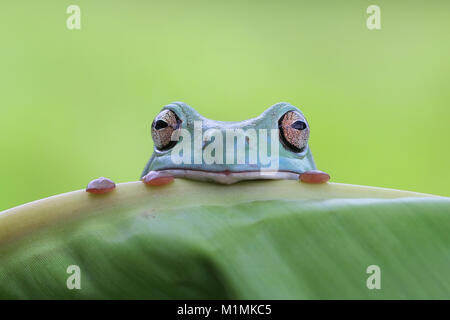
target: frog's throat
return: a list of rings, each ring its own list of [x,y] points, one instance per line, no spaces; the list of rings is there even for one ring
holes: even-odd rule
[[[208,181],[224,184],[232,184],[240,181],[251,180],[298,180],[300,174],[292,171],[227,171],[208,171],[204,170],[182,169],[162,169],[157,172],[164,172],[178,178],[184,178],[193,180]]]

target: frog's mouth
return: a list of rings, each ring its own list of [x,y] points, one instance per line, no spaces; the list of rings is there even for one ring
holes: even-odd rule
[[[224,184],[232,184],[240,181],[251,180],[276,180],[280,179],[285,180],[298,180],[300,173],[289,171],[284,171],[280,170],[276,171],[265,171],[261,170],[255,171],[232,171],[228,170],[220,171],[209,171],[198,169],[164,169],[156,171],[167,173],[177,178],[184,178],[193,180],[208,181],[212,181]]]

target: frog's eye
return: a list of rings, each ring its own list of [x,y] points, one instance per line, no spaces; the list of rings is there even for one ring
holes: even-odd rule
[[[307,145],[310,131],[309,126],[306,120],[303,115],[296,111],[289,111],[280,118],[278,122],[279,129],[280,139],[284,146],[290,150],[297,153],[304,151],[304,150]]]
[[[167,150],[173,147],[177,143],[179,135],[179,129],[181,124],[181,120],[177,116],[175,113],[169,110],[164,110],[158,114],[158,115],[153,121],[151,130],[152,138],[157,149],[162,150]]]

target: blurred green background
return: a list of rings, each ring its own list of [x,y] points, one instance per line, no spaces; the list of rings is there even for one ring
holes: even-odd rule
[[[119,182],[137,180],[152,151],[150,123],[162,106],[172,101],[185,101],[205,116],[218,120],[235,121],[255,117],[276,102],[287,101],[301,108],[311,125],[311,147],[319,168],[331,174],[332,181],[403,189],[449,196],[450,82],[450,1],[318,1],[314,2],[288,1],[86,1],[9,1],[2,2],[0,13],[0,210],[51,195],[82,188],[92,179],[103,175]],[[366,8],[372,4],[380,5],[382,30],[371,31],[366,28]],[[81,7],[81,30],[68,30],[66,9],[72,3]]]

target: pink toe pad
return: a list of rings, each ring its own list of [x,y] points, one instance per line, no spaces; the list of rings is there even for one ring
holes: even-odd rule
[[[174,181],[174,177],[171,175],[163,172],[155,171],[150,171],[149,173],[142,178],[142,182],[146,184],[146,185],[157,186],[168,184]]]
[[[110,192],[115,189],[116,185],[115,184],[112,180],[102,177],[99,178],[91,181],[86,188],[86,192],[97,194],[101,194],[105,193]]]

